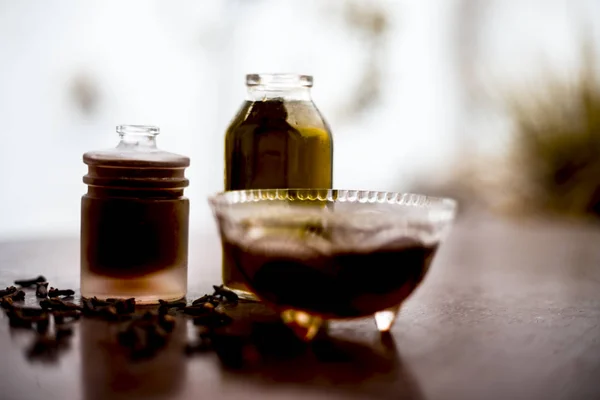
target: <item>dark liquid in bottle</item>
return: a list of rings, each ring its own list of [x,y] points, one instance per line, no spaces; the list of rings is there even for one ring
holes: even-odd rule
[[[266,302],[273,304],[279,309],[290,309],[301,310],[328,318],[352,318],[368,316],[376,312],[402,303],[414,290],[423,278],[437,249],[436,245],[428,246],[412,239],[402,238],[377,249],[366,251],[345,251],[335,252],[325,255],[277,241],[267,244],[266,240],[259,245],[241,246],[235,243],[227,243],[237,268],[255,293]]]
[[[225,190],[271,189],[288,188],[332,188],[332,165],[333,145],[331,133],[312,101],[286,101],[278,99],[263,101],[246,101],[228,129],[225,141]],[[223,283],[230,288],[244,291],[248,290],[243,278],[233,266],[233,261],[223,246]]]

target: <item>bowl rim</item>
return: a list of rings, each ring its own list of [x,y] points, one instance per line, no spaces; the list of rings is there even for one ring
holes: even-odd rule
[[[250,202],[282,200],[302,201],[307,200],[314,200],[365,203],[374,203],[421,207],[446,211],[456,215],[458,207],[458,201],[449,197],[440,197],[408,192],[397,192],[360,189],[314,188],[282,188],[280,189],[249,189],[220,191],[209,196],[208,201],[213,208],[218,208],[222,206],[230,206]]]

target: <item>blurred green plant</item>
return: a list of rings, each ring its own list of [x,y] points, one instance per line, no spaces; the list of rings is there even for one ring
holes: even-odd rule
[[[535,94],[525,94],[511,98],[508,102],[509,115],[514,123],[514,134],[510,148],[508,161],[512,164],[510,169],[516,183],[521,183],[504,189],[517,191],[512,206],[525,210],[533,209],[547,212],[580,217],[600,217],[600,72],[592,45],[585,44],[583,54],[583,61],[581,70],[571,82],[564,79],[551,78],[546,82],[544,90]]]

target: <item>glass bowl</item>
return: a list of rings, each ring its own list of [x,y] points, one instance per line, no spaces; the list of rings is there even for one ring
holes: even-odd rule
[[[267,189],[223,192],[210,197],[209,202],[217,222],[224,251],[245,284],[258,298],[277,310],[285,322],[308,341],[317,333],[323,321],[349,319],[373,316],[379,331],[388,331],[394,323],[401,304],[422,282],[439,245],[447,235],[456,214],[456,202],[452,199],[430,197],[416,194],[355,190],[309,189]]]

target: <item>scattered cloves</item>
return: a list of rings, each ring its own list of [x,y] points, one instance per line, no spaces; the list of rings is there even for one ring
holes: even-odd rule
[[[15,285],[25,288],[35,286],[36,296],[42,298],[39,303],[41,308],[29,307],[20,307],[12,303],[25,299],[25,292],[12,285],[0,291],[0,304],[5,310],[12,327],[34,328],[38,333],[36,340],[28,351],[29,356],[36,357],[42,355],[56,355],[67,339],[73,332],[68,323],[79,319],[82,315],[88,317],[97,317],[107,321],[121,321],[125,319],[131,319],[126,328],[116,336],[120,345],[129,349],[132,359],[150,357],[167,345],[170,335],[176,327],[175,313],[169,311],[181,310],[193,319],[193,324],[207,334],[200,335],[197,341],[189,344],[184,348],[187,355],[220,347],[219,357],[223,357],[223,339],[215,343],[213,339],[221,335],[220,330],[214,330],[232,323],[232,317],[222,311],[219,305],[224,303],[237,304],[239,300],[237,294],[221,285],[213,287],[215,293],[205,295],[193,301],[190,307],[185,300],[169,301],[160,300],[158,310],[135,316],[136,303],[134,298],[122,299],[114,298],[103,300],[96,298],[81,298],[81,305],[64,300],[64,298],[73,296],[76,291],[69,289],[48,288],[48,283],[42,275],[32,279],[15,281]],[[55,321],[50,331],[50,313]]]
[[[85,316],[96,317],[109,321],[116,321],[128,318],[135,312],[136,303],[134,298],[124,299],[113,299],[101,300],[94,297],[90,299],[82,298],[82,311]]]

